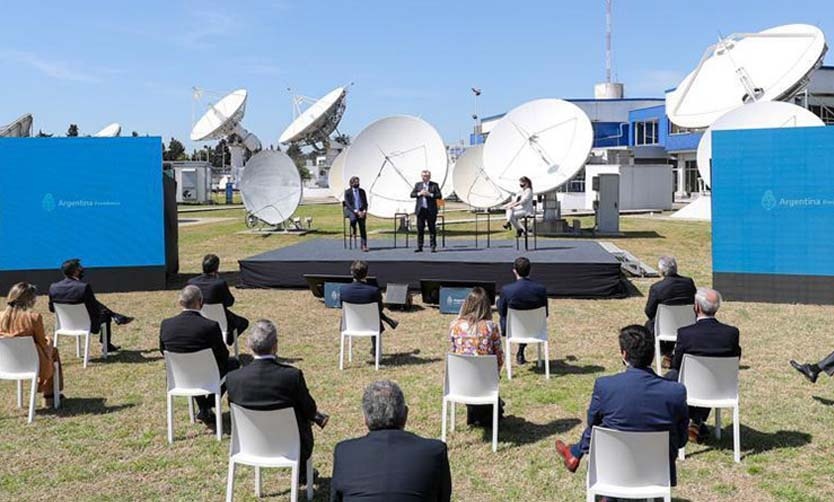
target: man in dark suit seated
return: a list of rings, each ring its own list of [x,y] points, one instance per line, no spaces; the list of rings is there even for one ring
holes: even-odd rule
[[[364,189],[360,188],[360,180],[357,176],[353,176],[350,180],[350,188],[346,189],[344,193],[343,205],[344,215],[350,220],[351,234],[355,237],[358,224],[360,234],[362,251],[367,253],[368,249],[367,243],[366,222],[368,204],[366,194]]]
[[[645,432],[656,431],[669,431],[669,458],[671,485],[676,485],[675,461],[678,449],[687,443],[688,412],[686,404],[686,390],[683,385],[658,376],[651,368],[654,357],[654,338],[643,326],[630,325],[621,329],[619,337],[621,356],[627,370],[619,374],[601,377],[596,380],[588,411],[588,425],[579,442],[569,447],[560,440],[556,440],[556,448],[569,472],[575,472],[582,456],[589,451],[592,427],[597,426],[623,431]]]
[[[305,464],[312,454],[314,443],[311,422],[323,428],[330,417],[318,412],[316,403],[310,394],[302,371],[292,366],[278,362],[276,358],[277,348],[277,328],[270,320],[258,320],[248,338],[248,345],[254,357],[253,362],[228,374],[226,381],[229,402],[248,409],[259,410],[274,410],[292,407],[297,421],[301,447],[300,458],[299,481],[302,486],[307,484]]]
[[[368,501],[450,501],[452,484],[446,444],[436,439],[426,439],[404,430],[407,420],[408,411],[402,391],[396,383],[386,380],[370,384],[365,390],[362,400],[365,423],[370,432],[363,437],[342,441],[335,447],[330,502]]]
[[[739,344],[739,330],[735,327],[724,324],[718,321],[715,316],[720,307],[721,297],[718,291],[708,288],[702,287],[697,289],[694,306],[697,317],[696,324],[679,328],[670,371],[665,376],[673,381],[677,381],[684,354],[712,357],[741,357],[741,348]],[[705,423],[710,413],[710,408],[689,407],[689,414],[691,421],[689,428],[689,440],[693,442],[700,442],[708,433]]]
[[[410,196],[411,198],[415,198],[415,212],[417,220],[418,241],[415,252],[422,252],[424,241],[424,233],[426,225],[428,226],[430,237],[431,252],[436,252],[436,223],[438,212],[438,207],[437,200],[442,199],[442,194],[439,185],[435,182],[431,181],[431,172],[425,169],[421,174],[422,181],[415,184]]]
[[[505,285],[501,288],[497,306],[500,317],[500,326],[502,335],[506,337],[506,328],[508,309],[525,310],[531,310],[543,307],[548,308],[546,289],[544,286],[529,279],[531,268],[530,261],[525,257],[519,257],[514,261],[513,270],[516,280],[512,283]],[[526,364],[525,352],[526,344],[519,344],[516,360],[518,364]]]
[[[226,344],[231,346],[234,342],[233,330],[240,336],[248,327],[250,323],[247,319],[228,310],[235,302],[235,298],[231,293],[227,283],[219,275],[220,258],[213,254],[209,254],[204,257],[202,265],[203,274],[188,280],[188,284],[197,286],[201,291],[204,304],[222,304],[226,314],[227,324]]]
[[[218,323],[203,317],[200,311],[203,304],[201,291],[197,286],[188,285],[179,293],[179,303],[183,311],[177,316],[163,320],[160,326],[159,348],[163,355],[165,351],[176,353],[192,353],[207,349],[212,350],[221,378],[225,376],[227,372],[238,367],[238,362],[235,358],[230,359],[228,350],[222,338],[222,334]],[[214,405],[214,399],[209,396],[196,396],[195,400],[199,408],[198,419],[210,427],[215,427],[215,415],[212,409]],[[226,389],[221,386],[221,393]]]
[[[91,323],[90,332],[99,335],[99,341],[106,346],[108,352],[118,351],[120,347],[112,344],[112,321],[119,325],[125,325],[132,322],[134,318],[113,312],[97,300],[90,284],[82,281],[85,271],[79,259],[75,258],[64,261],[61,268],[65,278],[58,282],[51,284],[49,288],[49,312],[55,312],[54,304],[84,304],[90,318]],[[101,332],[101,324],[106,324],[107,340]]]
[[[678,275],[676,259],[671,256],[662,256],[658,263],[658,269],[663,279],[651,285],[645,309],[645,313],[647,317],[646,327],[653,335],[656,314],[659,305],[693,305],[696,288],[694,282],[691,278]],[[674,342],[662,341],[661,345],[664,367],[669,367],[670,357],[674,347]]]
[[[368,273],[368,263],[359,259],[351,263],[350,272],[354,282],[340,286],[340,301],[355,304],[362,304],[377,303],[379,308],[380,318],[380,332],[385,331],[384,322],[390,325],[392,329],[396,329],[398,322],[390,318],[383,312],[384,306],[380,288],[369,284],[366,281]],[[371,345],[370,354],[375,356],[376,337],[371,337]]]

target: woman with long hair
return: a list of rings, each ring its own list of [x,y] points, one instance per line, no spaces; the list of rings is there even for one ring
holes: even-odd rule
[[[519,178],[520,190],[512,197],[511,201],[501,207],[506,210],[506,222],[503,227],[506,229],[515,228],[518,236],[521,236],[524,231],[518,220],[526,216],[534,215],[532,182],[526,175]]]
[[[29,336],[33,337],[38,354],[39,362],[38,390],[43,393],[48,406],[52,406],[53,392],[54,362],[58,362],[60,388],[63,389],[63,378],[59,356],[57,348],[53,347],[51,341],[45,334],[42,315],[32,311],[37,299],[37,288],[33,285],[22,281],[12,286],[8,294],[5,308],[0,315],[0,337],[8,337]]]

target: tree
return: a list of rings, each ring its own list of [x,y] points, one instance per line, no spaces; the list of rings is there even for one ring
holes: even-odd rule
[[[52,134],[43,132],[40,128],[36,137],[51,137],[54,135]]]
[[[306,166],[306,161],[308,156],[304,154],[298,144],[294,143],[287,148],[285,153],[292,159],[298,170],[302,180],[307,180],[311,178],[310,172]]]
[[[166,152],[163,153],[163,160],[173,161],[182,160],[187,160],[187,156],[185,152],[185,148],[182,143],[177,140],[178,139],[172,137],[170,141]]]
[[[77,124],[72,123],[74,124],[70,124],[67,133],[67,137],[77,137],[79,134],[78,128]]]
[[[231,163],[231,154],[226,142],[225,138],[220,140],[214,148],[209,150],[211,155],[210,160],[211,165],[216,168],[221,168],[224,166],[229,166]]]
[[[132,137],[138,137],[139,135],[137,131],[132,131],[131,136]]]

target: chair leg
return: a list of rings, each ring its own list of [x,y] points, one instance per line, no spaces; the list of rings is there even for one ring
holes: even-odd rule
[[[497,451],[498,429],[498,417],[499,403],[497,399],[493,405],[492,435],[492,451],[495,452]]]
[[[508,380],[512,380],[512,363],[511,344],[508,336],[506,339],[505,346],[506,344],[505,353],[505,362],[507,373]]]
[[[54,399],[53,401],[53,405],[55,409],[59,409],[61,404],[60,401],[60,387],[61,383],[60,378],[59,366],[56,361],[53,365],[53,395]]]
[[[220,394],[215,394],[215,405],[216,427],[216,435],[218,441],[222,441],[223,428],[222,425],[222,402]]]
[[[665,502],[672,502],[671,494],[666,494],[668,495],[664,495],[663,499],[664,501]]]
[[[348,359],[349,363],[352,363],[352,343],[353,337],[349,336],[347,337],[348,345]]]
[[[85,335],[84,351],[83,368],[86,368],[89,358],[90,333],[88,332],[86,336]]]
[[[586,495],[586,502],[596,502],[596,495],[593,491],[587,490]]]
[[[299,466],[297,461],[293,466],[292,469],[291,494],[290,500],[293,502],[297,502],[298,480],[298,472]]]
[[[22,380],[18,380],[16,381],[17,385],[17,406],[18,408],[22,408],[23,404],[23,400],[22,396],[23,392],[23,382]]]
[[[235,464],[230,458],[228,470],[227,481],[226,501],[231,502],[233,499],[234,479],[235,471]]]
[[[537,345],[537,368],[541,368],[542,366],[542,344],[540,343],[538,344]]]
[[[344,351],[344,347],[345,337],[343,334],[340,334],[340,345],[339,366],[339,370],[343,370]]]
[[[442,409],[441,432],[441,441],[446,442],[447,417],[447,401],[444,396],[442,404]]]
[[[683,447],[678,449],[678,460],[682,461],[685,460],[685,448]]]
[[[239,349],[238,338],[238,334],[236,329],[234,329],[233,332],[233,337],[234,343],[233,341],[234,349],[234,354],[236,359],[239,359]]]
[[[450,428],[451,426],[451,431],[454,432],[456,427],[456,407],[457,403],[453,401],[449,401],[450,407],[451,421]]]
[[[188,399],[188,406],[190,422],[193,424],[197,421],[195,420],[194,405],[194,398],[190,396],[186,399]]]
[[[80,339],[79,337],[75,337],[76,345],[76,355],[77,357],[81,357],[80,344]]]
[[[173,397],[171,394],[167,394],[167,424],[168,440],[169,444],[173,444]],[[230,468],[233,472],[233,469],[230,464]]]
[[[378,371],[380,362],[381,342],[382,334],[381,332],[376,336],[375,351],[375,370]]]
[[[733,426],[734,448],[734,461],[739,464],[740,460],[740,416],[739,407],[737,406],[733,408]]]
[[[34,419],[35,410],[35,406],[37,391],[37,374],[32,380],[31,387],[30,398],[28,419],[28,423],[32,423]]]
[[[314,478],[314,474],[312,462],[312,457],[309,457],[306,463],[306,471],[307,477],[306,492],[307,500],[312,502],[313,496]]]
[[[545,367],[546,379],[550,380],[550,363],[549,348],[549,344],[546,340],[543,344],[544,345]]]
[[[655,339],[655,352],[656,372],[659,376],[662,370],[661,365],[661,358],[660,341],[658,336],[656,334]]]
[[[715,412],[715,426],[714,433],[716,440],[720,440],[722,431],[721,430],[721,409],[716,407]]]
[[[255,492],[255,496],[260,499],[262,495],[262,488],[261,469],[259,466],[255,466],[255,486],[254,484]]]

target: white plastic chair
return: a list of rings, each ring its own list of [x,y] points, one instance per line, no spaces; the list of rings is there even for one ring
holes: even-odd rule
[[[550,359],[547,326],[547,313],[546,306],[530,310],[516,310],[509,307],[507,317],[505,344],[505,362],[508,379],[512,380],[512,370],[511,343],[537,344],[537,360],[540,367],[542,358],[542,345],[544,349],[544,360],[546,379],[550,379],[550,368],[549,363]]]
[[[206,318],[218,323],[220,327],[224,341],[226,340],[228,329],[228,321],[226,315],[225,307],[221,304],[204,304],[201,310],[201,314]],[[238,334],[235,328],[232,333],[233,337],[234,356],[238,359],[239,355]]]
[[[291,501],[297,500],[298,482],[298,474],[300,466],[300,441],[297,422],[293,408],[265,411],[247,409],[233,403],[230,406],[232,427],[226,498],[228,502],[233,500],[235,465],[240,464],[255,466],[255,495],[260,498],[262,486],[260,472],[260,467],[290,467],[292,472],[291,493]],[[307,500],[313,500],[313,470],[311,457],[306,463],[307,482],[306,489]]]
[[[167,381],[167,420],[168,442],[173,444],[173,396],[188,396],[190,420],[194,423],[193,397],[215,394],[216,436],[219,442],[222,438],[221,386],[224,379],[220,378],[218,368],[211,349],[204,349],[199,351],[190,353],[176,353],[165,351],[164,355],[166,363]]]
[[[647,432],[627,432],[594,426],[592,430],[586,484],[587,502],[593,502],[597,495],[611,497],[634,499],[649,499],[661,497],[666,501],[671,502],[671,485],[669,460],[669,431]]]
[[[740,463],[740,427],[738,380],[739,372],[739,357],[709,357],[684,354],[679,374],[679,382],[685,386],[687,391],[687,404],[691,406],[715,409],[715,438],[721,440],[721,408],[733,408],[734,459],[735,463]],[[679,459],[683,460],[685,456],[685,448],[680,448],[678,452]]]
[[[685,305],[661,305],[658,306],[655,318],[654,330],[655,336],[655,347],[656,373],[661,374],[661,354],[660,341],[676,342],[678,329],[682,327],[691,325],[696,322],[696,317],[693,304]]]
[[[76,337],[76,355],[81,358],[80,345],[80,338],[84,338],[83,368],[86,368],[89,358],[89,349],[91,333],[91,320],[84,304],[65,304],[53,303],[54,307],[56,319],[56,323],[53,340],[53,346],[58,347],[58,341],[59,335]],[[104,340],[109,340],[109,335],[106,323],[101,323],[101,334]],[[102,354],[103,358],[107,359],[107,343],[102,343]]]
[[[352,362],[352,337],[376,337],[375,356],[375,369],[378,371],[381,354],[382,334],[380,330],[380,322],[379,307],[377,303],[357,304],[342,302],[342,310],[340,344],[340,353],[339,368],[343,371],[344,349],[345,339],[348,339],[348,350],[349,362]]]
[[[15,380],[17,385],[17,407],[23,407],[23,380],[31,380],[31,388],[29,406],[28,423],[32,423],[34,419],[39,369],[39,361],[37,349],[33,337],[0,337],[0,380]],[[53,391],[54,399],[54,406],[57,410],[60,406],[60,382],[57,361],[54,365]]]
[[[451,431],[455,429],[455,404],[460,403],[474,405],[482,405],[489,404],[493,406],[492,439],[492,452],[497,451],[499,400],[499,377],[497,363],[497,357],[493,355],[476,356],[453,354],[449,353],[446,359],[443,402],[442,407],[442,430],[441,441],[446,442],[447,419],[448,403],[451,403]]]

